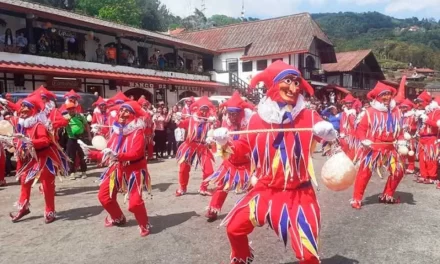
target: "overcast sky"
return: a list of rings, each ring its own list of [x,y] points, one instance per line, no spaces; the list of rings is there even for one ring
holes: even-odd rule
[[[429,17],[440,19],[440,0],[244,0],[245,8],[245,16],[250,17],[267,18],[303,12],[317,13],[318,12],[328,12],[351,11],[357,12],[372,11],[376,11],[399,18],[404,18],[416,16],[420,18]],[[224,14],[229,16],[240,17],[242,6],[242,0],[204,0],[206,4],[206,9],[205,13],[208,17],[214,14]],[[188,16],[196,8],[201,9],[202,0],[159,0],[163,3],[176,15],[183,16]]]

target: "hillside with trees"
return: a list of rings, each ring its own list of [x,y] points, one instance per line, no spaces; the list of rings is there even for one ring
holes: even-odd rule
[[[421,19],[416,18],[398,19],[375,12],[359,13],[345,12],[327,13],[313,14],[312,16],[326,33],[336,46],[337,51],[345,51],[361,49],[373,49],[382,66],[388,68],[397,68],[406,67],[410,62],[413,66],[434,68],[440,71],[440,22],[433,19]],[[173,15],[165,5],[161,4],[160,0],[32,0],[31,1],[96,17],[154,31],[164,32],[170,29],[183,28],[190,30],[197,30],[257,20],[259,18],[235,18],[219,14],[207,17],[197,8],[192,15],[184,18]]]

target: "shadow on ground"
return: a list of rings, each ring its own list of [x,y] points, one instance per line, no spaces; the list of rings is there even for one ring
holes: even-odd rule
[[[159,233],[168,228],[174,227],[179,225],[191,219],[192,217],[199,216],[195,211],[190,211],[188,212],[165,215],[161,215],[149,216],[150,224],[152,225],[151,234],[155,234]],[[136,221],[137,220],[131,219],[127,222],[127,226],[136,226],[138,225]]]
[[[60,188],[60,189],[56,191],[56,195],[59,196],[65,196],[79,194],[84,193],[88,194],[92,194],[97,193],[98,189],[99,191],[99,187],[97,184],[96,186],[92,186],[76,187]]]
[[[172,184],[173,183],[161,183],[157,184],[153,184],[152,187],[153,190],[157,189],[161,192],[163,192],[167,191]]]
[[[102,206],[88,206],[90,207],[85,207],[75,208],[57,213],[57,215],[58,219],[71,221],[76,220],[87,219],[94,216],[98,215],[104,210]]]
[[[336,255],[330,258],[322,259],[321,258],[321,263],[324,264],[358,264],[359,262],[358,260],[346,258],[346,257],[338,255]],[[290,262],[288,263],[283,263],[286,264],[299,264],[299,262]]]
[[[396,192],[394,196],[395,197],[400,199],[400,203],[402,203],[412,205],[416,205],[416,201],[415,201],[412,193],[402,192]],[[380,192],[379,194],[373,195],[366,198],[365,199],[364,205],[378,204],[379,202],[379,198],[378,198],[381,194]]]

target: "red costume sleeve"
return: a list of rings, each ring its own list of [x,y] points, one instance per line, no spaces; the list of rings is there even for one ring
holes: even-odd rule
[[[102,160],[103,154],[101,151],[91,150],[90,149],[88,156],[91,160],[96,161],[100,161]]]
[[[435,128],[438,128],[437,123],[438,120],[440,120],[440,111],[436,110],[438,111],[433,112],[433,114],[431,115],[429,115],[428,120],[427,118],[426,124]]]
[[[143,134],[142,130],[136,130],[138,131],[132,133],[136,133],[133,137],[133,142],[134,142],[132,146],[127,153],[118,153],[118,157],[117,155],[118,160],[123,162],[126,161],[135,161],[140,159],[145,156],[145,138]]]
[[[179,128],[182,128],[187,130],[189,126],[189,122],[190,120],[188,119],[184,119],[186,120],[182,120],[178,125]]]
[[[360,141],[367,139],[367,132],[369,127],[368,116],[369,112],[365,112],[356,129],[356,133],[357,137]]]
[[[55,110],[52,110],[50,115],[50,119],[52,122],[53,128],[56,129],[58,128],[65,127],[68,125],[68,120],[67,120],[63,117],[58,109],[53,109]]]
[[[42,149],[48,147],[51,143],[46,127],[44,125],[38,124],[35,131],[34,138],[32,139],[32,143],[36,151],[37,150]]]

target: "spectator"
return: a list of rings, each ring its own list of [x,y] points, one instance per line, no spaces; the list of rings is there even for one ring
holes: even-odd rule
[[[165,57],[163,55],[159,55],[158,62],[159,69],[164,70],[166,61]]]
[[[115,64],[116,64],[117,51],[113,44],[111,46],[107,48],[106,53],[107,59],[110,63]]]
[[[23,33],[19,33],[19,34],[16,39],[16,46],[20,48],[23,52],[25,50],[28,44],[28,40],[27,39],[24,35]]]
[[[105,50],[103,49],[101,44],[98,44],[98,48],[96,50],[97,62],[102,63],[106,62],[105,61]]]
[[[178,109],[176,105],[174,106],[173,106],[171,111],[168,114],[166,119],[167,139],[168,144],[167,145],[167,154],[169,159],[170,159],[176,155],[177,149],[177,145],[175,135],[175,131],[177,128],[177,122],[176,124],[177,118],[177,113]],[[173,150],[173,155],[171,155],[171,150]]]
[[[164,115],[164,111],[162,106],[160,105],[156,108],[156,113],[153,118],[153,121],[155,125],[155,135],[154,137],[156,157],[159,158],[163,158],[163,154],[165,150],[166,146],[166,140],[167,136],[166,134],[165,125],[166,115]]]
[[[133,53],[131,52],[133,51],[129,51],[127,58],[127,62],[129,66],[133,66],[135,59],[135,57]]]
[[[75,174],[76,170],[76,166],[75,161],[79,160],[83,179],[87,178],[86,172],[87,168],[84,157],[84,153],[81,147],[79,146],[78,141],[81,137],[86,131],[87,120],[81,115],[76,112],[76,105],[70,102],[66,104],[66,109],[68,113],[64,115],[66,119],[70,121],[66,128],[68,139],[66,149],[67,154],[71,162],[69,162],[69,171],[71,180],[75,180],[76,178]]]

